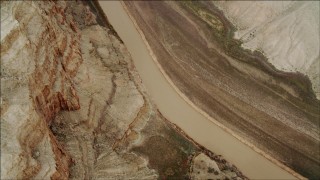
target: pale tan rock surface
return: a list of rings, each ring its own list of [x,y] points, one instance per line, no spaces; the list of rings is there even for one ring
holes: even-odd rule
[[[227,165],[219,167],[217,163],[216,162],[206,155],[202,153],[201,153],[199,154],[193,158],[192,162],[192,166],[191,175],[192,179],[200,179],[198,180],[205,179],[235,179],[237,178],[237,174],[229,170],[233,167],[228,163]]]
[[[242,46],[249,49],[262,51],[267,57],[269,62],[275,66],[279,70],[290,72],[300,72],[308,76],[313,84],[313,88],[318,99],[320,98],[320,60],[319,56],[320,38],[319,20],[320,4],[318,1],[214,1],[213,3],[220,8],[232,23],[236,25],[238,30],[235,34],[235,38],[242,40],[244,42]]]
[[[139,179],[174,178],[190,178],[191,160],[195,154],[206,153],[213,159],[217,157],[197,145],[182,134],[160,114],[148,96],[131,61],[130,55],[112,28],[97,11],[98,7],[94,3],[88,4],[81,2],[42,2],[38,1],[30,2],[15,1],[13,2],[1,2],[1,179],[107,179]],[[231,169],[239,177],[246,178],[236,169]],[[226,161],[217,161],[217,164],[223,166]]]

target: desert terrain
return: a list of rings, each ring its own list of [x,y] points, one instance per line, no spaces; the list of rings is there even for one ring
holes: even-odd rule
[[[260,51],[253,51],[243,48],[243,42],[234,38],[234,34],[237,29],[225,16],[223,12],[211,2],[131,2],[127,1],[123,3],[142,31],[161,67],[179,89],[183,93],[196,105],[225,126],[229,128],[234,132],[289,167],[306,177],[316,179],[320,177],[319,170],[320,166],[319,147],[319,101],[316,97],[316,85],[313,79],[304,74],[307,72],[290,72],[282,71]],[[317,58],[309,62],[318,62]],[[318,75],[313,71],[312,76]]]
[[[204,148],[192,140],[176,126],[168,121],[158,110],[141,81],[133,63],[130,54],[120,38],[108,22],[97,2],[71,1],[1,1],[1,179],[164,179],[201,179],[205,178],[222,179],[248,179],[236,167],[221,156]]]
[[[270,63],[278,69],[287,72],[299,72],[307,76],[312,83],[312,87],[318,99],[320,98],[320,58],[319,54],[320,38],[319,28],[320,4],[316,1],[309,1],[305,2],[297,1],[232,1],[226,2],[218,1],[214,1],[214,3],[237,28],[234,34],[235,39],[239,39],[243,42],[241,46],[247,49],[260,51],[264,53]]]

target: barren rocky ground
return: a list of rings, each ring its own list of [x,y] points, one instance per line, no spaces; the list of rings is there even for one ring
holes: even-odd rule
[[[246,179],[239,170],[220,156],[206,150],[191,140],[174,125],[168,122],[161,114],[151,100],[136,71],[129,54],[122,42],[100,11],[96,2],[48,1],[1,1],[1,179],[166,179],[170,178],[179,179],[200,179],[207,178]]]
[[[320,25],[319,21],[320,5],[318,1],[255,1],[214,1],[213,3],[220,9],[232,23],[236,25],[235,38],[239,39],[243,42],[242,47],[263,52],[270,63],[280,70],[288,72],[299,72],[307,75],[312,83],[312,87],[318,99],[320,99],[320,58],[319,54],[320,38]]]
[[[294,73],[282,71],[276,68],[279,64],[274,65],[274,61],[270,61],[260,51],[251,51],[243,48],[243,40],[234,39],[236,28],[213,3],[207,1],[199,2],[158,2],[125,1],[125,5],[143,32],[155,56],[166,73],[180,90],[195,104],[218,121],[265,152],[304,176],[313,179],[320,178],[319,170],[320,166],[319,133],[320,103],[316,96],[314,89],[310,80],[311,77],[298,72]],[[316,58],[309,61],[318,62],[316,54],[312,54]],[[284,64],[292,59],[279,61]],[[293,59],[297,64],[293,63],[294,67],[298,67],[299,63]],[[303,33],[297,37],[304,40]],[[276,36],[277,42],[282,41]],[[230,6],[236,8],[242,7]]]

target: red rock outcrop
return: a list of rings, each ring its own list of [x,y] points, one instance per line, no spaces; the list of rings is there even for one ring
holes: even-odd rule
[[[11,165],[12,169],[22,168],[22,174],[18,175],[12,172],[8,172],[1,177],[15,177],[13,175],[17,175],[15,178],[30,178],[40,173],[41,169],[41,165],[32,154],[36,151],[41,154],[37,149],[43,140],[51,144],[50,146],[53,153],[56,166],[55,171],[50,177],[54,179],[67,179],[69,175],[69,167],[71,159],[59,144],[49,129],[49,125],[57,113],[62,110],[70,111],[80,109],[79,100],[76,91],[72,82],[82,61],[79,42],[81,36],[78,32],[78,28],[71,15],[65,14],[67,6],[65,2],[61,1],[53,2],[42,2],[5,2],[2,4],[1,15],[5,18],[1,19],[2,28],[6,28],[5,24],[15,24],[2,35],[1,43],[2,77],[2,82],[4,83],[3,100],[9,102],[10,97],[5,93],[8,88],[17,88],[16,86],[12,87],[7,83],[6,79],[18,79],[14,82],[21,88],[26,88],[29,93],[23,95],[29,97],[25,100],[34,106],[29,109],[28,115],[21,119],[22,124],[19,128],[18,149],[21,148],[21,153],[16,153],[29,158],[23,166],[17,166],[13,161]],[[35,118],[33,122],[29,122],[29,118]],[[5,120],[10,124],[10,118]],[[30,165],[30,161],[34,162],[34,165]],[[5,115],[8,111],[1,112]],[[27,69],[24,71],[18,70],[20,69]],[[18,63],[11,63],[16,60]],[[24,61],[24,63],[19,63],[19,61]],[[1,162],[5,164],[9,162]]]
[[[101,15],[96,20],[97,6],[93,4],[83,5],[89,2],[59,1],[14,1],[1,2],[1,179],[97,179],[101,178],[120,179],[154,179],[158,177],[181,178],[189,177],[189,169],[192,157],[203,150],[184,136],[162,117],[148,96],[134,67],[129,53],[120,39]],[[242,177],[238,170],[236,176]],[[170,152],[175,152],[176,156],[172,156]],[[154,148],[160,151],[149,151]],[[163,159],[162,156],[171,156]],[[96,10],[93,14],[92,9]]]

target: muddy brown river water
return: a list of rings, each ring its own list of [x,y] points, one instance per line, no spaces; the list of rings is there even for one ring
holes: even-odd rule
[[[245,175],[251,179],[296,179],[302,177],[297,174],[271,157],[265,154],[261,151],[239,137],[198,108],[183,95],[163,72],[161,68],[139,29],[135,24],[133,19],[127,14],[125,8],[120,1],[99,1],[100,4],[109,21],[125,44],[131,55],[137,70],[142,80],[153,100],[163,115],[170,121],[179,127],[194,140],[209,150],[224,157],[230,162],[236,165]]]

